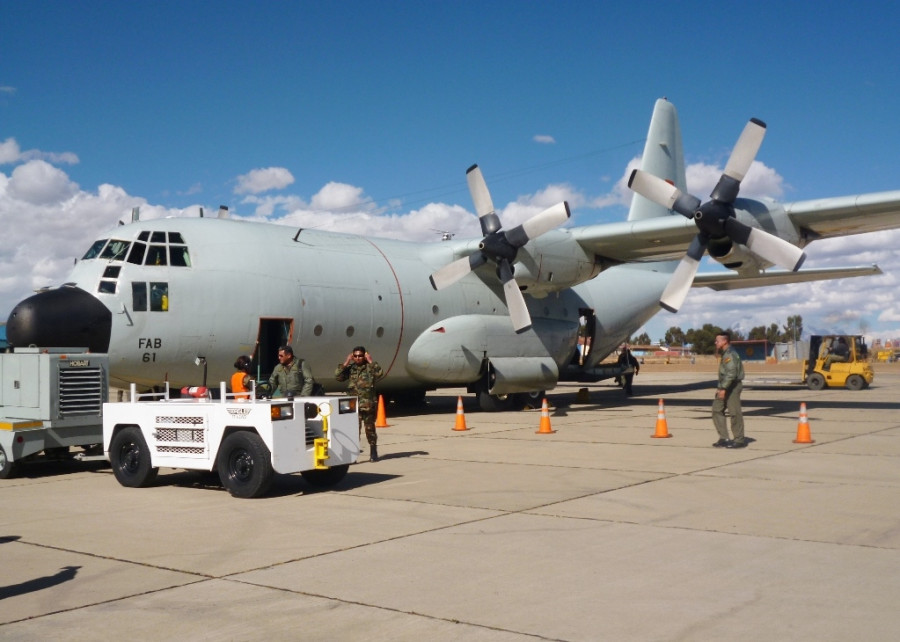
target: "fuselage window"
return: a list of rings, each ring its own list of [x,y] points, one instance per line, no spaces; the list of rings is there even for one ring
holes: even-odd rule
[[[111,281],[101,280],[98,289],[98,293],[115,294],[116,290],[117,281]]]
[[[82,258],[82,260],[92,259],[98,257],[100,253],[107,241],[107,239],[102,239],[94,242],[89,249]]]
[[[150,307],[151,311],[168,311],[169,307],[168,284],[163,282],[150,282]]]
[[[167,265],[167,259],[166,246],[162,245],[150,245],[146,258],[145,265],[160,265],[164,266]]]
[[[103,278],[113,279],[117,279],[121,270],[121,266],[114,266],[110,265],[104,269]]]
[[[181,245],[170,245],[169,249],[170,257],[170,265],[188,267],[190,266],[190,259],[187,246]]]
[[[131,251],[128,256],[127,262],[138,265],[143,265],[146,248],[146,243],[135,242],[132,247]]]
[[[132,299],[133,297],[132,307],[135,312],[140,311],[147,311],[147,284],[144,282],[132,282]]]
[[[124,260],[130,246],[130,242],[112,239],[107,245],[100,254],[100,259],[117,260]]]

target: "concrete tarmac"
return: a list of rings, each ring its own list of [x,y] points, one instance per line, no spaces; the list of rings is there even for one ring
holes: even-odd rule
[[[122,488],[102,462],[26,466],[18,478],[0,481],[0,640],[88,640],[111,637],[144,640],[629,640],[897,640],[900,617],[900,370],[878,367],[872,388],[858,392],[755,385],[752,371],[743,396],[747,435],[757,440],[744,450],[715,449],[710,412],[715,373],[696,370],[674,372],[661,365],[646,367],[636,379],[633,398],[607,382],[592,386],[585,403],[579,403],[578,385],[563,385],[550,393],[552,434],[538,434],[540,410],[484,414],[461,389],[430,393],[426,409],[402,415],[389,408],[388,427],[379,429],[381,461],[358,463],[336,489],[316,492],[297,475],[278,477],[270,496],[253,500],[234,499],[203,474],[163,469],[153,488]],[[800,403],[807,403],[812,444],[796,444]],[[454,431],[458,394],[464,394],[467,431]],[[670,438],[654,438],[661,398]]]

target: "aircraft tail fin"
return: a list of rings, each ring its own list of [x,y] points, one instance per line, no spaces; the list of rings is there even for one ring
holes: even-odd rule
[[[663,98],[656,101],[641,162],[640,168],[645,171],[671,182],[683,192],[687,192],[681,134],[677,112],[673,104]],[[665,216],[672,214],[669,210],[635,193],[628,216],[629,221]]]

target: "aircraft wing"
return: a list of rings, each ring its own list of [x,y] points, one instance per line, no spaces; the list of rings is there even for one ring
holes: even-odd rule
[[[574,239],[587,251],[615,262],[679,259],[698,232],[693,220],[673,214],[659,217],[618,223],[591,225],[571,229]]]
[[[694,279],[693,287],[707,287],[717,291],[730,290],[813,281],[876,275],[884,273],[877,265],[840,268],[826,268],[802,270],[795,272],[784,270],[776,270],[743,276],[733,272],[697,274]]]
[[[851,235],[896,228],[900,227],[900,191],[891,191],[842,197],[819,199],[785,204],[784,209],[791,221],[801,232],[808,241],[824,238]]]

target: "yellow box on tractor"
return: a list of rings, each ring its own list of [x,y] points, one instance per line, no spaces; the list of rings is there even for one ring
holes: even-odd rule
[[[874,372],[868,361],[868,350],[863,337],[859,335],[815,335],[810,337],[808,358],[803,361],[802,380],[811,390],[821,390],[827,387],[845,387],[851,390],[861,390],[868,387],[874,379]]]

